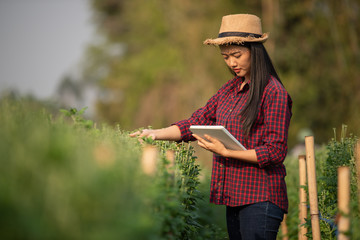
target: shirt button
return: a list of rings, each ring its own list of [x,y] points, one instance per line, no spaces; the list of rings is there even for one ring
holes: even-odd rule
[[[221,168],[225,165],[222,164],[221,163],[219,167]]]
[[[230,109],[229,112],[232,112],[232,109]]]
[[[222,185],[220,181],[218,184],[218,186],[221,186]]]

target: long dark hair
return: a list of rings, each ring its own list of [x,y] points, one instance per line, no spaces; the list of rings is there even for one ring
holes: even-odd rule
[[[265,48],[262,43],[252,42],[248,42],[240,46],[243,46],[249,48],[251,55],[251,64],[250,77],[249,92],[249,96],[246,103],[244,108],[240,114],[241,116],[242,129],[244,134],[246,138],[248,137],[251,129],[257,117],[259,111],[261,100],[264,90],[268,83],[270,78],[270,75],[276,78],[282,85],[282,83],[279,77]]]

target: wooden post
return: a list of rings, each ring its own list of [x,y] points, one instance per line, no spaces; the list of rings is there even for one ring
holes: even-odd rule
[[[357,206],[360,206],[360,140],[358,140],[355,148],[356,168],[357,182],[358,186],[357,187],[358,193],[358,197],[359,205]],[[360,212],[360,209],[359,210]]]
[[[306,187],[306,156],[304,155],[299,155],[298,160],[299,158],[299,222],[300,220],[298,239],[301,240],[305,240],[308,238],[304,235],[307,233],[307,228],[303,226],[302,225],[306,222],[305,218],[307,218],[307,195],[305,190],[304,187]]]
[[[318,240],[321,239],[320,228],[319,218],[318,201],[317,191],[316,172],[315,158],[314,141],[314,137],[312,136],[306,136],[305,138],[306,160],[307,170],[308,186],[309,198],[310,208],[310,212],[312,231],[312,236],[314,240]]]
[[[284,217],[282,222],[281,225],[282,240],[289,240],[288,233],[288,229],[286,221],[287,219],[287,214],[284,214]]]
[[[349,167],[344,166],[338,168],[338,223],[338,240],[347,240],[350,238],[345,234],[349,231],[350,225],[350,220],[349,216],[350,210],[349,211],[350,195],[350,171]]]
[[[169,164],[167,166],[167,170],[172,173],[174,172],[174,169],[173,169],[175,165],[175,151],[173,150],[167,150],[165,154],[166,158],[169,162]]]
[[[153,175],[156,171],[156,167],[158,155],[158,150],[156,146],[148,145],[143,148],[143,150],[141,162],[141,167],[144,173],[148,175]]]

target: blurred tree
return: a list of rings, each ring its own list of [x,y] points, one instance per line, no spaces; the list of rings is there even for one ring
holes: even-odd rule
[[[107,63],[109,72],[101,79],[101,85],[118,93],[119,98],[114,98],[110,101],[98,101],[98,110],[103,119],[113,123],[118,121],[124,128],[133,128],[151,124],[158,127],[166,125],[181,118],[187,117],[194,110],[204,104],[207,99],[227,80],[231,78],[225,67],[220,55],[216,55],[218,49],[201,45],[206,38],[216,36],[223,13],[244,12],[244,5],[240,5],[235,1],[227,1],[223,2],[215,1],[210,2],[178,1],[173,0],[167,1],[153,0],[149,1],[133,0],[135,1],[92,0],[95,11],[95,17],[100,33],[106,36],[106,42],[103,46],[115,43],[123,43],[124,49],[122,56],[111,57],[108,53]],[[95,54],[94,59],[103,58],[105,52],[109,52],[104,47],[102,53]],[[92,68],[94,72],[97,68]]]
[[[314,131],[317,140],[322,142],[328,139],[329,130],[346,122],[354,133],[359,132],[355,124],[360,115],[359,109],[360,97],[357,93],[360,87],[359,74],[359,0],[328,1],[318,0],[295,1],[281,0],[244,1],[240,4],[234,0],[215,1],[137,0],[130,1],[112,0],[91,0],[94,11],[94,20],[103,39],[100,44],[95,44],[89,48],[89,64],[85,71],[88,78],[99,82],[100,86],[111,92],[111,98],[103,98],[98,101],[98,111],[101,119],[111,123],[119,122],[122,127],[131,129],[150,124],[156,127],[163,127],[179,119],[186,117],[203,104],[226,81],[231,78],[216,47],[202,46],[202,40],[217,35],[222,15],[237,13],[253,13],[263,18],[263,30],[272,34],[266,45],[284,84],[289,91],[294,101],[293,116],[290,132],[291,144],[295,143],[297,133],[303,128],[309,128]],[[114,51],[113,45],[120,46],[121,51]]]
[[[359,1],[355,0],[337,1],[333,0],[329,1],[311,0],[307,1],[282,1],[281,33],[277,36],[278,47],[274,53],[280,72],[295,102],[294,109],[293,130],[307,127],[313,130],[315,135],[320,142],[324,142],[330,138],[329,129],[340,126],[344,123],[348,124],[352,132],[359,134],[360,129],[357,125],[360,114],[359,109],[360,71],[359,67],[360,63],[359,42]]]

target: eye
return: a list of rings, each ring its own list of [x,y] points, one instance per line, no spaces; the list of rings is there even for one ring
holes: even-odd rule
[[[236,58],[240,58],[241,56],[241,54],[239,53],[237,54],[235,54],[234,57]]]

